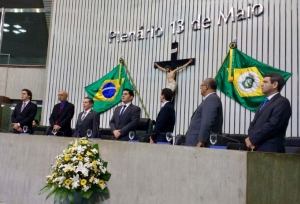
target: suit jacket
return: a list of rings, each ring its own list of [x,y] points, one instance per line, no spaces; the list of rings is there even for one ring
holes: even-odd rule
[[[285,151],[284,143],[285,139],[285,135],[291,113],[291,108],[289,100],[282,96],[279,93],[274,96],[271,99],[263,108],[260,112],[261,104],[256,112],[253,120],[250,124],[248,131],[248,135],[251,142],[256,147],[255,151],[272,152],[279,152],[284,153]]]
[[[51,131],[56,123],[57,120],[57,126],[58,124],[61,128],[57,134],[59,136],[64,136],[71,137],[72,135],[71,123],[74,113],[74,106],[73,104],[66,101],[66,103],[62,110],[60,114],[59,113],[60,107],[60,103],[56,104],[54,107],[49,119],[51,126]]]
[[[172,133],[174,129],[175,121],[176,117],[175,114],[175,110],[172,103],[168,102],[161,108],[161,109],[156,119],[155,127],[153,131],[155,134],[151,135],[152,140],[155,142],[167,142],[165,133],[170,132]]]
[[[79,113],[76,125],[74,136],[78,137],[82,137],[87,136],[87,130],[90,129],[92,130],[92,134],[91,137],[93,138],[98,136],[99,127],[99,123],[100,113],[97,112],[93,110],[90,110],[90,111],[82,121],[81,119],[82,115],[84,112]]]
[[[21,110],[23,103],[18,103],[15,108],[11,116],[11,119],[12,123],[19,123],[22,129],[24,125],[25,126],[28,126],[29,133],[32,134],[33,134],[32,122],[37,112],[37,105],[33,103],[30,101],[25,107],[21,113]],[[21,133],[14,129],[13,128],[13,132],[16,133]]]
[[[113,139],[118,140],[127,141],[129,140],[129,136],[128,136],[130,131],[135,131],[140,119],[140,115],[141,111],[140,107],[130,104],[126,109],[122,115],[121,119],[119,121],[119,116],[122,106],[118,106],[115,110],[109,124],[112,131],[117,130],[121,130],[121,135],[118,139],[113,136]]]
[[[217,94],[214,93],[206,97],[198,107],[192,116],[185,143],[188,146],[196,146],[199,141],[205,142],[206,147],[210,146],[210,142],[209,138],[210,138],[211,131],[218,134],[222,134],[223,117],[222,104],[220,99]]]

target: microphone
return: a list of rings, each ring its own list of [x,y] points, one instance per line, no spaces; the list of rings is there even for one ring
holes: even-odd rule
[[[237,140],[226,136],[215,133],[211,131],[210,130],[211,135],[216,135],[218,137],[222,137],[235,142],[239,144],[239,150],[241,150],[241,145],[240,141]]]

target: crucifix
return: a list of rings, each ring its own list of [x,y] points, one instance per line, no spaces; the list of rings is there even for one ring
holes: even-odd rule
[[[180,70],[190,65],[194,65],[195,63],[195,58],[187,59],[183,59],[179,60],[177,59],[178,51],[178,41],[177,43],[176,41],[172,43],[171,50],[171,61],[168,61],[154,62],[154,68],[157,68],[167,73],[167,84],[166,88],[168,88],[175,92],[177,86],[176,81],[176,73]]]

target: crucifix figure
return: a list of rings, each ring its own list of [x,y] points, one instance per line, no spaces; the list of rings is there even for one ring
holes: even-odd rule
[[[176,73],[180,70],[190,65],[194,65],[195,63],[195,58],[187,59],[177,60],[178,48],[178,42],[174,42],[173,44],[172,42],[171,57],[171,61],[167,61],[157,62],[154,63],[154,68],[157,68],[167,73],[167,84],[166,88],[168,88],[175,92],[177,86],[176,81]]]

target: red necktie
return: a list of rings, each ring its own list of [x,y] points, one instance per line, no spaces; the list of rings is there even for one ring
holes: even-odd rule
[[[60,103],[60,108],[59,109],[58,116],[59,118],[59,114],[60,115],[62,111],[62,106],[63,108],[62,103]],[[55,123],[57,125],[58,125],[58,117]]]

